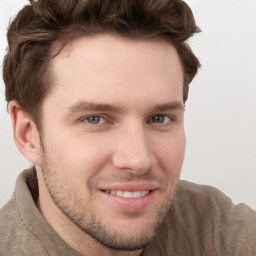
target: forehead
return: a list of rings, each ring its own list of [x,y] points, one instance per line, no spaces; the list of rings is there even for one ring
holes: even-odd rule
[[[119,35],[111,34],[97,34],[99,35],[85,36],[80,36],[69,41],[63,46],[63,41],[55,41],[52,46],[52,51],[53,55],[56,55],[55,60],[69,57],[72,52],[74,53],[77,49],[81,50],[81,47],[84,46],[88,49],[87,53],[92,49],[102,54],[108,50],[114,50],[117,52],[124,49],[129,50],[127,51],[140,50],[146,51],[152,49],[152,47],[159,51],[161,47],[162,50],[171,49],[174,51],[176,51],[174,46],[168,41],[164,39],[160,38],[133,38],[123,37]],[[151,55],[155,53],[151,52]]]
[[[143,39],[129,39],[114,35],[102,34],[104,35],[92,36],[85,36],[74,39],[67,44],[53,60],[55,74],[57,74],[58,68],[63,68],[73,64],[81,64],[95,68],[100,66],[105,68],[99,71],[103,72],[109,68],[116,68],[117,70],[121,68],[136,64],[138,67],[141,63],[141,69],[154,68],[158,71],[159,64],[161,64],[161,69],[164,64],[167,70],[170,67],[176,71],[180,71],[181,63],[177,52],[174,46],[170,43],[162,39],[156,38],[141,40]],[[56,42],[53,48],[55,52],[58,52],[60,48],[60,43]]]
[[[155,105],[160,103],[156,101],[182,101],[183,73],[179,57],[176,50],[173,45],[163,40],[132,40],[110,35],[101,35],[92,37],[82,37],[74,40],[64,47],[60,53],[52,60],[51,66],[53,73],[53,86],[51,94],[58,96],[59,99],[66,98],[66,102],[71,101],[85,100],[90,102],[101,101],[98,103],[110,103],[106,101],[117,101],[124,102],[124,98],[136,102],[136,100],[151,101],[156,100]],[[59,49],[56,44],[55,50]]]

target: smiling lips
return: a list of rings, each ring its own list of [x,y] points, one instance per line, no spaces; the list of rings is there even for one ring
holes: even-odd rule
[[[120,209],[128,211],[138,211],[143,209],[149,205],[154,201],[155,195],[158,188],[157,186],[153,184],[146,183],[144,184],[117,184],[107,188],[103,189],[101,189],[102,194],[108,202],[108,206],[114,207],[113,209],[117,208]]]

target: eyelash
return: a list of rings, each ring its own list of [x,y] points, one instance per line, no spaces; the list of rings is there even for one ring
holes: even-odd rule
[[[95,125],[103,123],[104,122],[99,121],[98,123],[90,123],[88,120],[88,119],[93,118],[97,118],[106,120],[107,119],[101,116],[95,116],[97,115],[93,116],[89,116],[82,119],[85,121],[86,119],[88,123],[92,125]]]
[[[174,121],[174,117],[171,115],[161,114],[157,114],[152,116],[148,119],[147,123],[159,124],[164,125],[168,125],[170,121],[171,122]],[[93,125],[98,125],[106,123],[103,120],[103,122],[99,120],[99,122],[94,123],[90,123],[88,120],[88,119],[93,118],[97,118],[107,120],[107,118],[103,116],[99,115],[93,115],[85,117],[84,118],[83,116],[82,121],[87,121],[88,124]],[[164,118],[168,117],[166,118],[170,119],[166,122],[153,122],[152,118],[158,118],[156,117],[160,118],[164,117]]]
[[[174,117],[171,115],[161,114],[157,114],[153,116],[148,120],[150,120],[149,123],[158,124],[164,125],[168,125],[170,122],[174,121]],[[162,122],[153,122],[153,120],[151,119],[156,118],[158,117],[159,118],[165,117],[163,118],[167,118],[170,119],[166,122],[160,123]]]

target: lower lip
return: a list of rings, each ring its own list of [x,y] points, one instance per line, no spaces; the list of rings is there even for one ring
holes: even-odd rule
[[[126,198],[120,197],[101,191],[102,193],[108,201],[116,206],[120,209],[127,211],[138,211],[143,209],[147,207],[152,202],[155,191],[151,191],[150,193],[145,196],[138,198]]]

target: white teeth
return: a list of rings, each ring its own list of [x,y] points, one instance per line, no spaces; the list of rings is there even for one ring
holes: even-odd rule
[[[116,191],[116,196],[123,197],[124,197],[123,194],[123,192],[121,191]]]
[[[144,196],[148,194],[149,192],[149,190],[145,190],[147,191],[137,191],[133,192],[127,191],[106,191],[107,193],[118,196],[118,197],[131,198],[139,198]]]
[[[138,191],[132,193],[133,198],[138,198],[142,196],[142,192]]]
[[[125,191],[123,194],[123,197],[126,198],[133,198],[133,194],[134,193]]]

